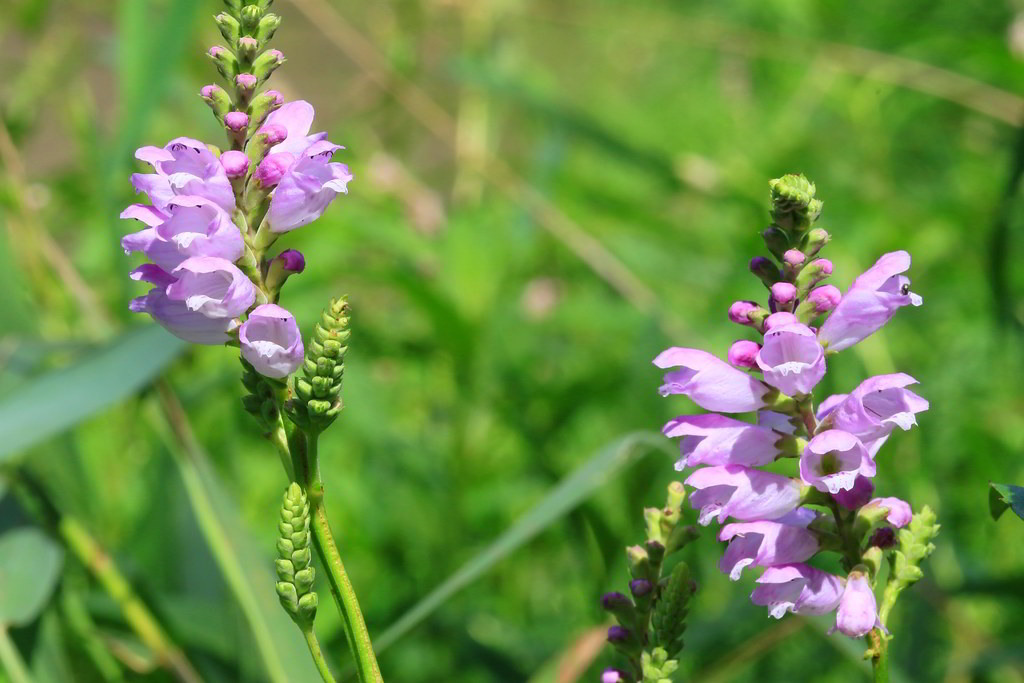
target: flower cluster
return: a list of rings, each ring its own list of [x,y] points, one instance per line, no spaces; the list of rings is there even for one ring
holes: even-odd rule
[[[772,180],[773,224],[761,235],[775,259],[755,257],[749,266],[770,291],[767,308],[747,300],[732,304],[728,318],[761,334],[760,340],[737,340],[727,352],[728,363],[702,350],[674,347],[659,354],[653,364],[668,371],[660,389],[661,395],[683,394],[711,413],[676,417],[663,427],[665,435],[682,438],[678,470],[696,467],[684,482],[695,490],[689,498],[703,526],[716,519],[722,526],[718,539],[727,543],[719,567],[735,581],[748,566],[764,568],[750,598],[777,619],[787,612],[818,615],[836,612],[836,629],[851,637],[863,636],[881,625],[873,588],[883,551],[896,548],[896,530],[909,524],[914,516],[908,503],[892,497],[873,498],[876,455],[895,427],[908,431],[929,403],[908,388],[917,381],[903,373],[870,377],[848,394],[830,396],[814,407],[812,392],[826,373],[827,357],[857,343],[884,326],[899,308],[923,303],[909,288],[910,255],[903,251],[886,254],[855,280],[845,294],[823,281],[832,273],[832,263],[817,255],[830,238],[826,231],[812,227],[822,207],[812,184],[800,175]],[[829,568],[828,558],[815,559],[821,552],[838,552],[845,577],[811,565],[811,561]],[[756,412],[755,423],[724,415]]]
[[[238,344],[246,361],[265,377],[284,378],[296,370],[303,360],[303,344],[294,317],[276,302],[285,279],[304,270],[304,257],[296,250],[286,250],[272,256],[267,253],[279,235],[318,219],[338,193],[345,193],[352,177],[346,165],[330,161],[339,146],[328,141],[325,133],[309,134],[315,111],[307,101],[284,102],[279,92],[259,89],[285,58],[278,50],[265,49],[280,20],[267,11],[268,1],[233,2],[215,19],[229,47],[215,45],[208,54],[229,86],[207,85],[200,92],[225,130],[230,148],[225,150],[182,136],[161,147],[141,147],[135,157],[150,166],[153,172],[132,175],[133,188],[149,197],[149,204],[132,204],[120,216],[140,221],[144,228],[121,239],[126,253],[142,252],[149,260],[130,273],[132,278],[152,285],[148,293],[131,301],[130,310],[147,313],[178,337],[197,344]]]

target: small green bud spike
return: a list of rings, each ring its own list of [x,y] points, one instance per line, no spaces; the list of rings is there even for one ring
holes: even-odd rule
[[[651,619],[656,644],[665,650],[668,657],[672,657],[683,648],[682,636],[685,630],[690,601],[696,589],[696,585],[692,578],[688,565],[681,561],[673,569],[662,589],[661,594],[655,606]]]
[[[275,561],[276,572],[279,580],[275,586],[282,605],[300,628],[308,628],[314,621],[318,598],[312,589],[315,577],[315,571],[311,564],[309,503],[306,494],[297,483],[292,482],[284,493],[280,514],[279,532],[280,537],[277,543],[278,557]]]
[[[641,656],[642,683],[673,683],[673,675],[678,668],[678,662],[670,658],[667,652],[662,648],[656,648],[650,652],[643,652]]]
[[[890,576],[884,592],[879,613],[879,617],[883,625],[887,623],[889,614],[901,592],[922,578],[923,572],[919,565],[936,549],[932,542],[941,527],[936,522],[936,516],[929,506],[924,506],[919,512],[915,513],[909,525],[898,531],[899,547],[889,555],[890,569]]]
[[[303,376],[296,376],[293,382],[293,396],[285,405],[286,412],[293,422],[304,429],[317,432],[323,431],[335,420],[342,407],[340,395],[344,370],[344,359],[350,334],[349,327],[349,306],[346,297],[333,300],[323,312],[320,321],[316,324],[306,349],[306,356],[303,365]]]
[[[771,213],[774,223],[783,229],[801,231],[806,230],[818,217],[822,208],[822,201],[815,199],[815,185],[801,174],[789,174],[770,181],[772,208]]]

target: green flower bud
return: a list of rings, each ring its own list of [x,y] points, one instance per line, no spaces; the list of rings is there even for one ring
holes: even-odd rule
[[[786,231],[776,226],[771,226],[761,233],[762,238],[767,248],[775,257],[781,261],[785,253],[790,247],[790,239]]]
[[[685,630],[690,601],[696,590],[696,584],[693,580],[688,565],[681,561],[674,568],[665,582],[651,618],[651,622],[654,634],[654,642],[665,651],[668,657],[672,657],[683,648],[682,636]]]
[[[214,19],[222,35],[229,45],[234,45],[241,35],[240,28],[240,24],[237,18],[226,12],[220,12]]]
[[[630,574],[634,578],[641,578],[651,580],[652,574],[649,557],[646,549],[641,546],[627,546],[626,551]]]
[[[230,50],[222,46],[212,46],[207,53],[210,58],[223,78],[232,83],[239,72],[239,64],[238,57]]]
[[[293,396],[286,404],[287,415],[302,428],[319,432],[328,427],[336,418],[343,406],[340,396],[344,367],[344,357],[350,335],[349,327],[349,307],[346,297],[333,300],[323,312],[320,321],[316,324],[306,349],[306,355],[303,365],[303,376],[296,376],[293,382]]]
[[[267,13],[260,19],[256,28],[255,37],[264,45],[268,43],[273,37],[282,20],[277,14]]]
[[[264,13],[263,9],[257,5],[249,5],[242,6],[240,14],[242,25],[245,29],[247,34],[251,34],[258,24]]]
[[[801,174],[790,174],[770,181],[772,207],[771,212],[774,223],[784,229],[803,231],[807,229],[819,215],[822,207],[822,202],[814,198],[816,189],[814,184]]]
[[[673,675],[678,668],[678,661],[670,659],[668,653],[662,648],[656,648],[649,653],[645,651],[641,656],[642,683],[673,683]]]
[[[261,93],[253,97],[249,104],[248,111],[250,120],[249,127],[249,134],[251,135],[256,132],[265,121],[269,114],[280,107],[283,102],[283,98],[279,92],[273,90],[269,90]],[[261,154],[259,157],[260,161],[264,156]]]
[[[274,561],[278,580],[276,590],[283,607],[300,627],[309,627],[315,616],[317,598],[313,588],[315,571],[312,565],[309,504],[306,494],[297,483],[292,482],[285,491],[280,512],[279,537],[277,544],[278,558]]]
[[[251,72],[259,79],[260,83],[265,82],[276,69],[286,61],[284,55],[278,50],[272,49],[264,52],[258,56],[253,60]]]
[[[805,237],[802,250],[808,258],[812,258],[827,244],[830,239],[829,233],[825,230],[821,228],[816,228],[809,231]]]
[[[224,0],[224,4],[232,15],[237,16],[241,10],[243,2],[243,0]]]

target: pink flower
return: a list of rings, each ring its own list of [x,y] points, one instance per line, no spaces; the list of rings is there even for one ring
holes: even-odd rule
[[[311,144],[301,155],[290,169],[281,179],[272,196],[267,217],[271,230],[277,233],[286,232],[307,224],[320,217],[334,198],[340,193],[347,193],[347,185],[353,178],[346,165],[329,161],[334,152],[342,147],[325,140]]]
[[[303,360],[304,350],[300,332],[291,313],[276,304],[265,304],[255,308],[238,330],[242,356],[262,375],[274,378],[285,378],[300,366]]]
[[[861,442],[851,434],[833,429],[819,433],[808,442],[800,459],[800,473],[803,481],[821,491],[833,494],[853,488],[858,476],[874,477],[876,469],[874,462]]]
[[[326,139],[327,133],[323,132],[312,135],[308,135],[314,118],[314,109],[311,103],[301,100],[285,103],[276,110],[268,115],[265,125],[275,125],[282,126],[287,132],[286,137],[269,151],[273,154],[285,152],[292,154],[293,159],[301,156],[309,146],[316,142]]]
[[[238,326],[238,320],[231,318],[211,318],[198,311],[190,310],[184,301],[171,300],[166,293],[167,286],[174,282],[174,278],[154,264],[144,264],[131,273],[132,279],[148,282],[155,285],[146,295],[133,299],[130,305],[131,311],[149,313],[155,321],[177,337],[193,343],[214,345],[224,343],[229,340],[228,332]]]
[[[699,468],[683,482],[695,490],[690,497],[692,507],[699,510],[698,522],[702,525],[708,525],[714,518],[722,522],[729,517],[745,521],[777,519],[791,513],[798,507],[801,497],[801,487],[798,481],[784,476],[738,465],[726,465]]]
[[[774,565],[804,562],[815,554],[819,547],[817,537],[805,527],[815,518],[812,511],[801,508],[776,521],[758,521],[728,524],[720,531],[719,540],[730,542],[719,564],[719,569],[733,580],[738,580],[744,568],[750,566],[770,567]]]
[[[658,355],[653,361],[656,366],[663,369],[674,367],[682,368],[665,374],[664,383],[658,391],[663,395],[682,394],[687,396],[701,407],[707,410],[735,413],[757,410],[765,405],[764,397],[771,390],[761,382],[745,373],[730,366],[710,353],[701,350],[678,347],[672,347]]]
[[[882,255],[873,266],[858,277],[819,330],[818,338],[829,351],[840,351],[853,345],[872,334],[886,324],[898,309],[909,304],[916,306],[923,304],[921,297],[911,292],[909,279],[901,274],[910,268],[911,256],[903,250]]]
[[[183,195],[199,196],[209,200],[230,214],[235,208],[235,201],[230,182],[218,159],[201,141],[179,136],[162,148],[150,146],[138,148],[136,158],[151,165],[156,172],[152,174],[132,174],[131,181],[137,192],[145,192],[154,206],[162,210],[173,198]]]
[[[881,508],[886,510],[886,520],[892,525],[897,528],[901,528],[909,524],[913,516],[912,509],[908,503],[898,498],[892,497],[886,497],[882,498],[876,498],[867,503],[867,508]]]
[[[748,340],[738,340],[731,345],[728,351],[727,356],[728,362],[735,367],[750,368],[756,368],[756,356],[760,350],[761,346],[755,342]]]
[[[121,214],[121,218],[135,218],[150,226],[138,232],[124,236],[121,243],[126,252],[143,251],[150,260],[165,270],[171,271],[187,258],[194,256],[214,256],[234,262],[242,256],[244,245],[240,231],[221,207],[212,201],[199,196],[178,196],[170,199],[162,211],[155,208],[142,205],[131,205]]]
[[[835,609],[839,603],[843,592],[843,582],[841,578],[801,563],[769,566],[757,580],[758,585],[751,594],[751,599],[754,604],[769,607],[769,614],[776,619],[780,618],[787,612],[809,615],[825,614]]]
[[[757,356],[756,362],[763,372],[765,381],[789,396],[808,395],[825,374],[824,353],[813,332],[805,324],[795,323],[771,328],[765,335],[764,345]]]
[[[754,466],[767,464],[775,460],[779,453],[776,444],[782,436],[771,429],[712,413],[710,414],[680,416],[668,422],[662,430],[665,435],[671,437],[683,436],[680,444],[682,457],[676,464],[676,469],[681,471],[684,467],[700,465],[735,465]]]
[[[877,603],[866,574],[856,570],[849,574],[844,592],[841,598],[838,609],[835,629],[850,637],[862,637],[877,626],[881,626],[877,612]]]
[[[929,409],[929,402],[905,387],[911,384],[916,384],[917,380],[907,374],[897,373],[872,377],[863,382],[831,411],[832,426],[853,434],[865,442],[886,436],[897,426],[907,431],[916,424],[916,413]]]
[[[243,314],[255,301],[255,288],[249,278],[230,262],[221,258],[205,256],[197,256],[184,260],[171,274],[177,280],[167,286],[166,295],[170,300],[183,302],[190,311],[195,311],[211,318],[233,318]]]

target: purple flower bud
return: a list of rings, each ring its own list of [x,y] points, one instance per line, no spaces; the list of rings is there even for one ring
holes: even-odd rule
[[[201,97],[206,98],[212,98],[219,88],[220,90],[219,86],[213,84],[209,84],[201,87],[200,93]]]
[[[708,352],[696,349],[672,347],[658,355],[652,363],[659,368],[681,368],[664,374],[664,383],[659,390],[662,396],[684,394],[706,410],[736,413],[756,410],[764,406],[764,397],[769,391],[769,387],[745,373],[732,367]]]
[[[256,172],[256,178],[262,187],[266,188],[276,186],[295,163],[295,159],[293,155],[287,152],[281,152],[268,155],[259,165]]]
[[[209,48],[208,53],[211,57],[216,58],[222,57],[227,55],[228,51],[223,46],[215,45]]]
[[[822,258],[812,261],[809,266],[820,270],[822,274],[827,276],[832,274],[833,270],[833,265],[831,261],[827,259]]]
[[[249,166],[249,159],[243,152],[235,150],[229,150],[222,153],[220,159],[221,164],[226,174],[230,178],[236,178],[244,176],[248,170]]]
[[[888,526],[884,526],[876,529],[871,536],[867,545],[884,549],[892,547],[896,544],[896,534],[894,529]]]
[[[278,62],[283,61],[284,57],[283,53],[276,49],[272,49],[263,54],[270,56],[273,59]]]
[[[620,644],[628,642],[630,640],[631,634],[629,630],[619,625],[614,625],[608,628],[607,637],[608,642],[615,644]]]
[[[802,264],[807,259],[803,252],[797,249],[790,249],[785,252],[782,259],[788,264],[792,266],[797,266]]]
[[[275,260],[280,261],[284,270],[294,273],[301,273],[305,267],[305,260],[303,254],[299,251],[295,249],[289,249],[282,252],[275,257]]]
[[[749,263],[749,270],[767,284],[772,284],[778,279],[779,275],[778,267],[768,258],[759,256],[751,259]]]
[[[808,299],[814,306],[815,311],[820,314],[830,311],[838,304],[841,299],[841,294],[839,289],[832,285],[823,285],[812,290],[808,295]]]
[[[896,528],[901,528],[909,524],[913,516],[912,510],[909,504],[901,499],[893,497],[872,499],[867,505],[868,508],[874,507],[886,510],[886,520]]]
[[[876,626],[880,625],[877,612],[877,603],[866,574],[862,571],[855,570],[849,574],[846,586],[837,611],[836,629],[847,636],[856,638],[864,636]]]
[[[840,490],[833,494],[833,498],[843,507],[850,510],[855,510],[860,508],[871,500],[875,488],[873,483],[869,477],[859,475],[856,478],[852,487],[847,490]]]
[[[255,308],[239,329],[242,356],[262,375],[274,378],[284,378],[296,370],[302,363],[304,350],[301,336],[293,316],[285,309],[275,304],[264,304]]]
[[[858,476],[873,477],[876,471],[875,463],[859,440],[851,434],[832,428],[816,435],[808,442],[800,459],[800,474],[803,481],[821,491],[833,494],[853,488]]]
[[[612,668],[607,668],[602,672],[601,679],[601,683],[627,683],[629,679],[626,676],[622,671]]]
[[[627,606],[632,606],[632,602],[625,595],[620,592],[610,592],[605,594],[601,598],[601,602],[603,609],[610,611],[618,609]]]
[[[247,90],[251,90],[256,87],[258,80],[254,75],[247,73],[243,73],[236,76],[235,82],[238,87]]]
[[[238,39],[238,45],[241,51],[250,52],[255,52],[259,46],[258,40],[249,36],[244,36]]]
[[[799,323],[792,323],[787,325],[772,325],[765,335],[764,345],[757,355],[756,362],[764,374],[764,381],[789,396],[808,395],[825,374],[824,351],[811,330],[806,326]]]
[[[771,294],[774,301],[781,305],[786,305],[790,303],[795,299],[797,291],[795,286],[788,282],[777,282],[771,286]]]
[[[243,112],[234,111],[227,113],[224,117],[224,121],[225,125],[228,129],[236,132],[244,130],[248,126],[249,120],[248,115]]]
[[[728,313],[729,319],[736,324],[749,325],[750,321],[748,317],[749,313],[760,307],[753,301],[740,300],[733,303],[730,307]]]
[[[629,587],[632,595],[636,597],[642,597],[650,593],[654,585],[649,580],[643,579],[634,579],[629,582]]]
[[[736,367],[751,368],[756,368],[756,357],[761,348],[761,346],[755,342],[747,340],[738,340],[732,344],[727,353],[727,359],[729,363]]]
[[[268,123],[260,128],[259,133],[266,134],[268,144],[272,146],[282,142],[288,137],[288,131],[286,127],[282,125],[273,123]]]
[[[764,322],[764,328],[766,332],[776,327],[793,324],[798,324],[799,322],[795,315],[789,312],[781,311],[772,314],[767,317]]]
[[[268,90],[263,93],[263,95],[272,98],[275,107],[281,107],[284,103],[284,98],[282,94],[278,91],[274,90]]]

